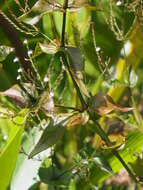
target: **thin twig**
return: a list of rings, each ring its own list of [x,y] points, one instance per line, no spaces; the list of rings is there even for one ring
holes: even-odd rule
[[[66,17],[68,5],[68,0],[65,0],[63,7],[64,12],[63,15],[63,19],[62,32],[61,45],[61,47],[64,47],[65,45],[65,35],[66,21]]]

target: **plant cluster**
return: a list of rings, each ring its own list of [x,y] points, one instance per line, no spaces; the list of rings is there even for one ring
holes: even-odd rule
[[[142,83],[141,64],[143,57],[141,50],[143,46],[143,18],[143,0],[90,0],[37,0],[9,0],[5,3],[0,3],[0,35],[1,39],[0,46],[0,165],[0,190],[13,189],[19,188],[20,180],[24,181],[20,189],[39,190],[57,190],[67,189],[71,190],[110,189],[114,188],[125,189],[141,189],[143,177],[142,171],[143,167],[142,148],[143,144],[142,117]],[[27,181],[21,178],[21,174],[28,179]]]

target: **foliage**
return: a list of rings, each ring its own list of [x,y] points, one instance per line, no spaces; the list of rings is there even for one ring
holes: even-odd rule
[[[142,66],[143,54],[141,50],[143,46],[143,24],[142,20],[143,14],[143,0],[104,0],[100,1],[94,0],[64,0],[13,0],[7,0],[6,3],[0,2],[0,35],[1,39],[0,46],[0,189],[23,190],[42,190],[67,189],[71,190],[110,189],[141,189],[143,177],[142,172],[143,123],[142,114]]]

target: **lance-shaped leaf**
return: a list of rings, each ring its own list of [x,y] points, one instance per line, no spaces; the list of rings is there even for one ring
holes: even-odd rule
[[[45,129],[41,136],[39,141],[31,153],[30,152],[29,158],[31,158],[37,154],[45,150],[54,145],[61,139],[64,134],[66,128],[65,123],[68,119],[71,119],[69,118],[73,116],[70,116],[68,117],[60,122],[60,123],[54,125],[54,121],[51,119],[49,124]]]
[[[25,118],[25,112],[26,114],[28,110],[23,110],[23,112],[18,113],[22,116],[17,116],[14,118],[15,122],[15,123],[7,119],[7,124],[10,128],[10,134],[6,145],[2,151],[0,155],[0,188],[1,190],[5,190],[7,189],[11,179],[12,175],[13,172],[15,167],[18,154],[20,146],[20,144],[24,128]]]
[[[112,98],[108,95],[106,94],[100,93],[96,95],[91,98],[90,97],[89,104],[89,109],[91,112],[95,112],[102,116],[108,114],[113,111],[116,110],[118,110],[122,112],[128,112],[132,110],[133,110],[133,108],[127,107],[123,107],[115,103]]]
[[[85,95],[88,97],[89,97],[89,93],[87,88],[83,81],[83,77],[84,65],[84,58],[79,49],[75,47],[66,47],[65,50],[67,53],[69,59],[70,67],[72,74],[74,78],[80,89],[83,93]]]

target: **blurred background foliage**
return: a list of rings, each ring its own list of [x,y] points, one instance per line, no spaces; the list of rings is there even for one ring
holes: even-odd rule
[[[11,21],[11,23],[18,32],[23,45],[28,53],[33,68],[36,72],[36,76],[40,82],[43,94],[39,96],[39,92],[36,87],[36,81],[30,82],[25,78],[23,69],[8,38],[2,30],[2,23],[0,26],[0,189],[3,190],[9,189],[14,190],[65,190],[128,189],[142,189],[143,173],[143,157],[142,153],[143,141],[143,107],[142,68],[143,54],[142,50],[143,46],[143,0],[72,0],[68,2],[65,37],[65,50],[61,49],[61,43],[63,22],[64,0],[8,0],[4,2],[0,1],[0,9]],[[70,74],[61,57],[62,52],[66,54],[70,63],[70,68],[73,75],[86,102],[88,102],[89,108],[82,113],[80,100],[73,83]],[[89,118],[89,112],[95,112],[94,116],[113,143],[112,147],[108,145],[99,137],[95,123]],[[112,154],[113,150],[117,150],[124,161],[126,163],[137,180],[136,182],[132,179],[117,157]],[[33,103],[18,85],[19,81],[23,85],[27,92],[37,100],[41,97],[39,102]]]

